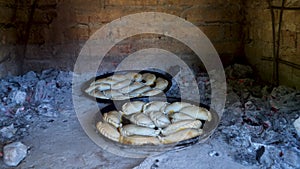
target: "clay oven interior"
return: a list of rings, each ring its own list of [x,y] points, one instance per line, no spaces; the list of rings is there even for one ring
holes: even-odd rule
[[[180,0],[46,0],[0,0],[0,77],[4,79],[1,83],[8,82],[10,78],[23,75],[33,70],[37,75],[46,70],[53,69],[63,72],[72,72],[77,58],[83,46],[90,36],[106,24],[130,14],[145,12],[161,12],[174,15],[192,23],[205,33],[217,51],[223,64],[224,68],[230,67],[236,71],[243,71],[234,68],[234,64],[250,66],[253,71],[251,77],[260,83],[261,89],[267,85],[270,93],[273,87],[284,86],[290,90],[296,91],[300,89],[300,0]],[[116,156],[105,151],[94,145],[85,135],[79,124],[70,120],[77,121],[71,110],[68,115],[61,117],[48,117],[39,121],[37,132],[42,132],[41,128],[45,127],[45,132],[53,132],[58,135],[63,134],[70,135],[74,129],[77,133],[76,137],[82,140],[73,144],[71,140],[66,141],[67,145],[62,156],[55,153],[61,151],[65,137],[53,141],[53,151],[44,145],[43,138],[32,142],[28,138],[32,138],[26,135],[9,139],[3,138],[0,143],[0,148],[13,141],[23,141],[31,147],[32,153],[28,155],[23,163],[19,164],[19,168],[36,166],[38,168],[51,162],[50,168],[65,166],[74,167],[78,162],[80,167],[93,168],[118,168],[118,165],[128,169],[138,165],[143,159],[129,159]],[[183,43],[173,38],[164,35],[150,34],[140,34],[128,38],[118,43],[106,54],[103,67],[99,70],[104,72],[113,71],[117,64],[129,55],[142,49],[153,48],[159,48],[172,52],[183,60],[197,72],[205,72],[205,68],[192,50]],[[261,156],[258,152],[260,146],[255,148],[256,156],[242,156],[245,160],[253,158],[255,162],[243,164],[243,160],[235,161],[233,157],[225,157],[229,165],[248,166],[271,165],[267,162],[256,162]],[[14,118],[15,113],[11,114],[10,121],[0,121],[0,129],[15,123],[15,130],[20,130]],[[293,117],[290,123],[291,130],[295,133],[292,123],[300,114],[299,107],[291,112]],[[10,96],[0,93],[2,97],[0,115],[4,117],[5,98]],[[235,91],[241,100],[241,107],[244,108],[248,100],[243,100],[241,91]],[[65,123],[69,125],[51,130],[52,123]],[[289,158],[299,161],[299,146],[294,156]],[[205,155],[197,155],[212,161],[216,160],[210,156],[204,157],[208,153],[204,148]],[[213,150],[219,152],[228,152],[217,146]],[[36,132],[23,126],[29,134]],[[79,143],[85,141],[87,145],[86,149]],[[288,166],[299,167],[299,163],[295,163]],[[172,161],[170,166],[176,166],[176,162]],[[182,156],[178,151],[173,156]],[[97,162],[98,158],[107,162]],[[246,90],[249,83],[242,87]],[[249,119],[244,119],[246,123],[250,123]],[[36,123],[28,123],[29,127]],[[299,94],[293,96],[299,99]],[[158,165],[154,159],[153,165]],[[190,165],[197,165],[193,161]],[[23,108],[27,109],[25,102]],[[40,136],[47,137],[45,133]],[[191,158],[199,160],[196,156]],[[72,107],[71,103],[66,107]],[[34,137],[40,135],[35,133]],[[14,109],[15,112],[20,106]],[[61,129],[61,133],[56,131]],[[183,156],[187,154],[183,151]]]

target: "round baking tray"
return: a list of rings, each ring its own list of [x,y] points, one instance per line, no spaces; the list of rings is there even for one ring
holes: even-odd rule
[[[196,103],[192,101],[186,100],[182,100],[179,98],[169,97],[165,98],[161,97],[144,97],[140,98],[135,98],[131,101],[141,101],[145,102],[156,101],[166,101],[170,103],[181,101],[182,102],[186,102],[195,105],[207,108],[211,113],[212,117],[212,121],[206,121],[203,126],[203,134],[199,136],[186,140],[181,141],[177,143],[168,144],[154,145],[129,145],[120,143],[109,139],[98,133],[95,127],[95,132],[106,141],[110,143],[110,146],[114,146],[114,149],[118,149],[124,153],[128,153],[132,156],[146,157],[146,156],[158,154],[169,150],[186,148],[197,143],[201,143],[207,140],[212,134],[217,127],[219,123],[220,119],[218,113],[206,105]],[[103,121],[102,114],[113,110],[121,110],[119,106],[115,106],[111,104],[99,110],[101,112],[96,113],[93,122],[89,122],[90,124],[95,126],[98,121]]]
[[[163,78],[168,81],[168,86],[164,89],[162,93],[155,95],[156,96],[161,96],[169,90],[172,85],[172,78],[173,78],[170,74],[160,70],[154,69],[151,69],[147,70],[128,70],[112,72],[103,74],[91,79],[84,84],[81,89],[83,91],[84,95],[88,97],[88,98],[95,99],[99,103],[106,103],[121,102],[128,101],[137,97],[128,98],[130,99],[120,100],[104,99],[100,98],[96,98],[85,93],[84,90],[89,87],[89,86],[93,81],[111,76],[115,74],[124,74],[130,72],[134,72],[143,74],[146,73],[151,73],[155,75],[156,77],[160,77]],[[145,97],[154,97],[152,96],[142,96]]]

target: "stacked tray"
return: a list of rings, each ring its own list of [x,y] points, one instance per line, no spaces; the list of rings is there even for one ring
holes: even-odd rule
[[[172,85],[172,76],[166,73],[159,73],[155,71],[120,71],[122,72],[110,73],[96,77],[95,80],[89,81],[84,91],[91,97],[96,97],[97,102],[104,103],[111,103],[95,115],[93,122],[88,122],[88,125],[93,125],[96,133],[105,140],[111,143],[116,147],[129,153],[145,155],[146,156],[176,148],[184,148],[189,146],[206,140],[213,132],[219,123],[219,114],[206,105],[201,104],[188,100],[181,100],[180,98],[168,97],[164,97],[160,96],[168,91]],[[149,90],[141,94],[137,95],[129,92],[122,93],[122,97],[107,97],[110,95],[105,95],[105,90],[92,91],[96,89],[95,84],[102,84],[106,80],[114,82],[101,89],[114,90],[126,89],[126,86],[116,85],[121,82],[125,81],[129,86],[135,83],[140,83]],[[156,87],[158,79],[167,83],[161,88]],[[152,95],[145,94],[152,89],[155,90],[159,88],[160,92],[156,92]],[[154,75],[156,78],[151,78],[149,84],[146,78]],[[130,82],[126,82],[125,76],[129,77]],[[102,92],[101,95],[94,95],[98,92]],[[157,107],[154,109],[148,108],[150,107]],[[135,88],[133,91],[139,90]],[[184,137],[177,137],[182,135]]]

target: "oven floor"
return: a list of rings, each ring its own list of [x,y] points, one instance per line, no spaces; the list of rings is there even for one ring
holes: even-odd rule
[[[158,168],[164,169],[167,168],[198,168],[211,169],[215,168],[242,169],[252,168],[250,167],[246,167],[232,160],[226,149],[228,148],[224,142],[215,137],[204,144],[195,145],[189,148],[179,151],[172,151],[153,157],[149,157],[145,159],[133,158],[126,158],[115,155],[103,150],[90,140],[81,127],[74,112],[70,111],[59,118],[42,126],[30,127],[29,135],[20,140],[26,145],[30,147],[28,155],[19,165],[16,169],[45,168],[43,169],[62,168],[84,168],[89,169],[94,168],[121,169],[128,169],[136,167],[137,169]],[[1,159],[0,168],[10,168],[5,166]],[[209,155],[215,150],[219,155]]]
[[[45,169],[58,168],[87,168],[128,169],[132,168],[139,169],[200,168],[206,169],[221,168],[225,169],[282,168],[289,169],[300,168],[300,141],[293,123],[300,115],[300,92],[296,90],[282,86],[272,88],[262,84],[254,83],[254,79],[248,78],[247,76],[231,77],[229,72],[227,82],[227,97],[225,109],[220,124],[210,139],[202,144],[197,144],[180,151],[175,150],[144,159],[138,158],[127,158],[113,154],[102,149],[98,146],[87,136],[79,122],[75,112],[82,109],[83,112],[97,112],[91,109],[91,105],[96,103],[92,100],[85,97],[79,88],[89,79],[85,79],[80,83],[75,82],[73,86],[78,93],[72,93],[72,73],[53,70],[47,70],[40,74],[30,72],[20,77],[11,77],[1,79],[0,94],[0,133],[0,148],[11,142],[20,141],[29,147],[28,154],[24,160],[15,168],[20,169],[41,168]],[[208,74],[199,74],[197,78],[201,93],[201,102],[206,103],[210,101],[206,97],[210,94]],[[177,97],[179,91],[175,88],[170,88],[169,96]],[[6,132],[13,123],[13,137],[5,140],[4,136],[9,136],[10,131]],[[1,156],[0,168],[6,169],[10,168],[3,163]],[[79,101],[83,106],[75,107],[75,101]],[[179,80],[187,76],[183,75],[174,77]],[[92,119],[96,116],[86,115]],[[240,71],[231,70],[236,73]],[[185,79],[187,83],[191,80]],[[244,67],[236,66],[240,69]],[[88,121],[88,125],[93,123]]]
[[[94,168],[131,168],[139,164],[144,159],[133,159],[120,157],[105,151],[100,148],[90,140],[81,127],[74,112],[70,112],[70,114],[65,114],[61,117],[45,125],[41,126],[31,127],[29,134],[21,140],[24,144],[30,147],[28,155],[20,164],[17,168],[19,169],[36,168],[54,168],[85,168],[89,169]],[[5,166],[1,160],[0,168],[9,168]]]

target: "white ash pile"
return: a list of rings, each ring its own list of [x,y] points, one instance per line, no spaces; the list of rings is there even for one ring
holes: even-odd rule
[[[3,146],[14,141],[19,141],[22,137],[26,136],[30,127],[47,127],[47,124],[51,122],[61,114],[73,109],[72,106],[71,87],[72,73],[50,69],[38,74],[31,71],[22,76],[11,76],[0,79],[0,150],[2,150]]]
[[[300,128],[300,92],[290,88],[283,86],[273,88],[263,83],[256,78],[251,67],[238,64],[235,64],[225,69],[227,81],[227,97],[225,109],[222,117],[221,122],[212,139],[221,139],[220,144],[228,144],[224,147],[229,147],[228,154],[236,161],[246,166],[258,168],[270,168],[272,169],[283,168],[287,169],[300,168],[300,134],[298,135]],[[211,85],[209,77],[207,73],[195,73],[200,95],[200,102],[210,106]],[[174,77],[175,81],[182,81],[183,84],[187,83],[192,79],[185,79],[191,75],[182,71]],[[167,94],[174,97],[180,97],[178,86],[172,86],[170,90]]]
[[[219,126],[213,136],[211,142],[217,142],[220,146],[228,148],[226,153],[237,162],[251,168],[274,169],[280,168],[289,169],[300,168],[300,134],[298,137],[297,132],[300,133],[300,101],[299,92],[293,89],[287,87],[281,86],[274,88],[260,82],[260,80],[255,78],[252,67],[236,64],[229,67],[225,70],[227,79],[227,97],[225,109]],[[208,105],[210,104],[211,82],[207,73],[195,73],[201,97],[201,102]],[[177,90],[174,86],[169,93],[175,97],[179,97],[181,95],[175,91]],[[164,168],[154,163],[141,163],[151,166],[155,165],[155,168]],[[175,77],[177,81],[187,76],[183,74]],[[174,162],[167,165],[174,166],[180,165]],[[214,156],[213,150],[207,156]],[[162,155],[156,158],[165,157]],[[191,163],[187,160],[186,164]]]
[[[282,86],[272,88],[259,83],[258,80],[253,78],[252,70],[250,67],[236,64],[226,69],[228,89],[226,108],[224,113],[218,130],[215,134],[222,137],[232,148],[230,151],[235,159],[245,165],[258,165],[262,168],[300,168],[300,139],[298,135],[296,129],[293,125],[294,121],[300,116],[300,92],[293,89]]]

